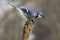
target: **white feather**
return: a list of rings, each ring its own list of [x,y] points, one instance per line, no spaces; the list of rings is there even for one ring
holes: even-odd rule
[[[41,18],[43,16],[39,15],[38,14],[38,18]]]

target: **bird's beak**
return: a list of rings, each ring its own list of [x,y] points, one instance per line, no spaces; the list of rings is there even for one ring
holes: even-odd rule
[[[40,16],[43,18],[45,18],[44,14]]]

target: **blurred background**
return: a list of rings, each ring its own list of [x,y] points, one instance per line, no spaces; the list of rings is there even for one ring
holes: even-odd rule
[[[30,40],[60,40],[60,17],[59,19],[60,15],[60,10],[59,12],[60,8],[60,0],[0,0],[0,40],[22,40],[23,30],[24,25],[26,21],[26,19],[22,18],[19,14],[19,12],[15,9],[9,6],[7,3],[10,2],[14,4],[18,7],[22,7],[20,6],[26,7],[31,9],[35,9],[44,13],[45,13],[45,18],[42,18],[37,21],[36,19],[35,22],[35,27],[32,33],[31,32]]]

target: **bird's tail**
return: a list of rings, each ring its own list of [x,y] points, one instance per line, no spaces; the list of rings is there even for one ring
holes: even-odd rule
[[[26,18],[24,15],[22,10],[14,5],[10,3],[8,3],[9,5],[17,9],[18,10],[20,15],[24,18]]]
[[[14,8],[16,8],[19,12],[20,10],[20,8],[16,7],[17,6],[10,3],[7,3]]]
[[[9,5],[15,8],[18,8],[16,6],[10,3],[8,3]]]

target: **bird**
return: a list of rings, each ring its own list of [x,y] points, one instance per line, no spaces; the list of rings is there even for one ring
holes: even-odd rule
[[[21,7],[19,8],[12,4],[8,3],[10,5],[15,8],[20,12],[22,13],[20,13],[22,17],[27,18],[29,18],[34,19],[32,18],[37,19],[43,17],[44,19],[44,13],[41,12],[36,10],[23,7]]]

